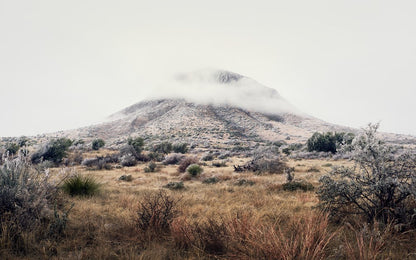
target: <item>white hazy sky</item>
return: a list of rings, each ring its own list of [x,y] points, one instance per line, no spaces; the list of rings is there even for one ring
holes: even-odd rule
[[[381,130],[416,135],[416,1],[366,0],[264,1],[222,0],[199,1],[195,0],[155,1],[53,0],[43,1],[0,0],[0,136],[30,135],[88,125],[144,98],[163,79],[180,72],[192,71],[203,68],[219,68],[243,74],[279,91],[281,95],[301,110],[329,122],[355,127],[365,126],[369,122],[381,122]]]

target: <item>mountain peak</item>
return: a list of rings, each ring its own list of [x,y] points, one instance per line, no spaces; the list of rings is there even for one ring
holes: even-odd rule
[[[205,69],[187,73],[182,73],[177,75],[176,78],[179,81],[197,83],[212,83],[227,84],[237,82],[243,78],[247,78],[242,75],[230,71],[214,69]]]

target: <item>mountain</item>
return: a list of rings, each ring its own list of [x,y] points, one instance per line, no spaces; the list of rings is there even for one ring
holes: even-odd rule
[[[238,144],[245,144],[251,146],[267,142],[282,141],[289,143],[305,142],[315,132],[336,131],[355,132],[359,130],[328,123],[308,115],[300,111],[282,97],[276,90],[267,87],[249,78],[236,73],[218,70],[204,70],[191,73],[178,75],[165,89],[160,91],[152,98],[130,106],[110,116],[106,122],[96,125],[58,133],[54,136],[66,136],[85,139],[102,138],[109,144],[115,146],[124,143],[129,136],[142,136],[149,142],[156,142],[166,140],[173,142],[185,142],[200,147],[215,147],[220,148]],[[415,137],[391,134],[385,134],[386,138],[395,142],[403,143],[415,141]]]

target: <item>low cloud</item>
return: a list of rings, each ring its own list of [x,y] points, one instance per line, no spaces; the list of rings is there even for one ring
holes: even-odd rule
[[[186,74],[182,74],[178,75],[173,79],[164,83],[157,87],[149,94],[148,99],[175,98],[179,98],[184,99],[189,102],[206,105],[225,105],[234,106],[253,111],[272,114],[287,113],[301,113],[295,107],[288,102],[275,90],[262,85],[254,80],[232,72],[213,70],[204,70]]]

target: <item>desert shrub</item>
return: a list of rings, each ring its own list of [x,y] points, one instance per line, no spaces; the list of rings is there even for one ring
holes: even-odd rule
[[[92,167],[97,164],[99,159],[97,157],[95,158],[85,158],[82,162],[81,164],[84,166],[88,167]]]
[[[157,152],[151,152],[147,155],[150,160],[158,162],[162,162],[163,161],[165,156],[164,155],[164,154]]]
[[[43,160],[46,160],[54,162],[56,164],[60,163],[65,156],[67,156],[67,152],[68,148],[72,145],[72,140],[71,140],[67,138],[58,138],[60,139],[56,139],[52,140],[41,148],[41,149],[34,153],[31,158],[33,164],[34,163],[39,163]]]
[[[415,224],[413,219],[416,190],[416,159],[414,154],[407,153],[396,156],[394,149],[376,137],[378,125],[371,125],[360,135],[354,139],[351,145],[352,154],[352,158],[355,162],[354,167],[334,167],[331,172],[321,178],[318,193],[320,201],[320,206],[329,211],[331,215],[341,217],[349,215],[362,215],[368,223],[376,220],[386,223],[390,221],[403,224]]]
[[[30,145],[29,143],[30,139],[25,136],[21,136],[17,141],[17,145],[20,147],[22,147]]]
[[[289,147],[284,148],[282,149],[282,153],[287,154],[285,155],[290,155],[292,151]]]
[[[85,141],[82,139],[77,139],[79,140],[75,140],[73,143],[73,146],[81,146],[85,144]]]
[[[210,161],[214,160],[214,155],[212,153],[208,153],[204,155],[203,155],[201,159],[201,161]]]
[[[207,184],[214,184],[219,182],[219,178],[215,177],[209,177],[211,178],[207,178],[202,181],[202,183]]]
[[[28,247],[27,240],[31,237],[37,240],[46,235],[43,231],[47,226],[52,217],[52,211],[51,206],[58,195],[56,187],[50,184],[48,172],[38,172],[28,161],[24,156],[19,156],[12,160],[6,159],[4,164],[0,169],[0,251],[5,249],[13,251],[17,253],[27,253]]]
[[[135,157],[132,155],[123,155],[120,159],[120,164],[125,167],[131,167],[137,165],[137,161]]]
[[[346,144],[350,144],[355,136],[351,133],[336,132],[334,133],[330,132],[324,133],[315,132],[307,141],[307,150],[310,152],[314,151],[323,152],[327,152],[336,153],[338,148],[342,145]]]
[[[256,183],[255,182],[250,180],[244,179],[241,179],[237,180],[234,184],[234,185],[239,186],[252,186]]]
[[[177,153],[174,153],[167,156],[166,156],[162,163],[165,165],[179,164],[178,163],[185,157],[185,155]]]
[[[226,152],[221,154],[218,156],[218,159],[222,159],[220,160],[226,159],[230,157],[231,157],[231,153],[230,152]]]
[[[7,154],[12,156],[17,154],[18,150],[19,152],[20,146],[16,143],[8,143],[6,146],[6,152]]]
[[[83,156],[81,152],[76,152],[71,156],[70,160],[72,163],[72,165],[78,165],[82,164],[83,160]]]
[[[189,165],[186,169],[186,172],[190,174],[192,176],[196,176],[202,173],[203,172],[203,168],[197,164],[193,164]]]
[[[178,168],[178,172],[185,172],[187,168],[189,165],[198,163],[199,160],[195,157],[186,157],[181,160],[179,165]]]
[[[312,172],[316,172],[314,173],[319,172],[320,172],[320,169],[316,166],[312,166],[308,168],[307,171],[307,172],[311,173]]]
[[[150,235],[155,235],[155,237],[160,237],[160,235],[166,234],[170,231],[170,227],[173,220],[179,213],[178,206],[178,199],[172,198],[165,191],[161,190],[156,193],[147,193],[144,197],[139,203],[137,214],[137,219],[136,221],[138,229],[142,232],[146,232]]]
[[[173,144],[172,148],[173,152],[178,153],[184,154],[188,152],[188,144],[186,143],[176,143],[178,144]]]
[[[143,138],[139,137],[133,138],[129,137],[127,141],[128,145],[132,146],[136,153],[139,154],[141,153],[144,145],[144,141]]]
[[[104,147],[105,143],[106,142],[102,139],[96,139],[92,141],[92,149],[94,150],[98,150],[103,147]]]
[[[87,158],[82,161],[82,165],[92,169],[100,170],[104,169],[109,170],[112,168],[110,164],[108,163],[112,163],[114,160],[113,156],[109,155],[108,155],[105,157]]]
[[[212,162],[212,166],[220,168],[218,167],[226,167],[227,165],[225,161],[218,161],[216,162]]]
[[[133,179],[132,175],[123,175],[119,177],[119,180],[124,181],[125,181],[129,182],[133,180]]]
[[[163,186],[165,188],[173,190],[177,190],[184,189],[184,184],[181,180],[181,182],[170,182]]]
[[[171,142],[162,142],[162,143],[154,145],[151,150],[153,152],[165,154],[167,154],[171,152],[173,147]]]
[[[257,174],[269,173],[272,174],[279,174],[283,173],[285,168],[287,168],[286,163],[279,158],[280,157],[275,156],[267,158],[268,157],[266,157],[257,156],[243,166],[239,166],[235,167],[235,171],[252,171]]]
[[[144,168],[144,171],[148,173],[151,172],[155,172],[157,167],[156,163],[152,162],[150,162],[147,167]]]
[[[86,176],[80,174],[76,174],[72,176],[71,176],[64,180],[64,182],[62,186],[62,189],[68,194],[72,196],[91,196],[99,192],[101,186],[94,177]]]
[[[282,186],[284,191],[294,191],[299,190],[306,191],[310,191],[314,190],[314,186],[310,183],[305,181],[289,181],[291,182],[284,183]]]

